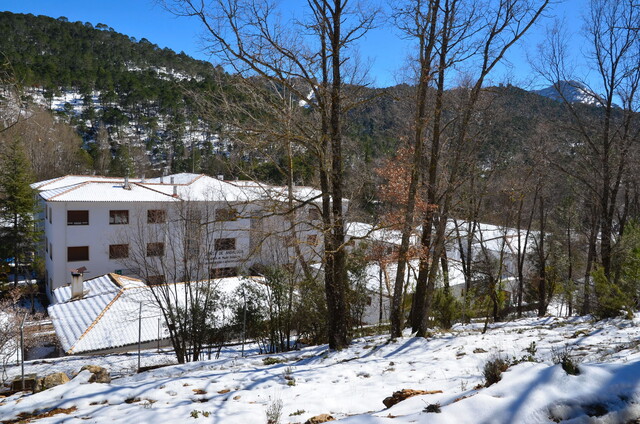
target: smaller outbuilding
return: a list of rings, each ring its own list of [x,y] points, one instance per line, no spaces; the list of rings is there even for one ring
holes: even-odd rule
[[[48,310],[61,346],[65,354],[101,354],[131,351],[137,349],[139,340],[142,348],[170,346],[169,333],[162,311],[153,295],[152,288],[139,279],[110,273],[82,282],[82,273],[75,273],[72,284],[54,290],[56,303],[50,306]],[[216,290],[230,294],[243,280],[239,277],[215,279]],[[179,285],[186,283],[172,283]]]

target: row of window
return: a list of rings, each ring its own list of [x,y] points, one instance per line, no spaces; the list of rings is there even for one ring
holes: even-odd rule
[[[89,261],[89,246],[72,246],[67,248],[67,262],[84,261]],[[124,259],[129,257],[129,244],[111,244],[109,247],[109,259]],[[216,251],[228,251],[236,249],[236,238],[220,238],[214,240],[214,247]],[[146,256],[151,257],[160,257],[165,255],[165,244],[162,242],[154,242],[146,244]]]
[[[67,213],[67,225],[89,225],[89,210],[69,210]],[[129,224],[129,210],[109,210],[109,224],[112,225]],[[166,223],[166,210],[147,210],[147,223],[153,224],[156,223]]]
[[[67,212],[67,225],[89,225],[89,210],[73,210]],[[215,221],[233,221],[238,219],[239,215],[237,210],[233,208],[220,208],[215,211]],[[110,224],[128,224],[129,220],[129,210],[110,210]],[[166,220],[166,211],[162,210],[147,210],[147,223],[164,223]],[[320,210],[315,207],[308,208],[309,219],[313,221],[321,219],[321,215]],[[50,224],[52,223],[52,212],[51,207],[45,207],[45,220],[48,219]]]
[[[69,210],[67,213],[67,225],[89,225],[89,210]],[[109,210],[109,224],[114,225],[129,224],[129,210]],[[237,210],[232,208],[228,208],[226,209],[217,209],[215,212],[215,221],[232,221],[238,218]],[[164,223],[166,222],[166,210],[147,210],[147,223],[151,224]],[[51,214],[49,211],[49,219],[51,219]]]

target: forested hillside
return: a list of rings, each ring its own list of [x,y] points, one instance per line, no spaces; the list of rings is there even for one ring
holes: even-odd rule
[[[215,150],[221,154],[224,150],[216,136],[218,123],[206,122],[199,119],[189,92],[215,92],[224,82],[225,74],[208,63],[195,60],[182,53],[178,54],[168,49],[162,49],[145,39],[137,40],[116,32],[105,24],[73,23],[62,17],[57,19],[44,16],[23,15],[4,12],[0,14],[0,51],[3,55],[5,72],[20,90],[23,100],[30,102],[29,109],[39,104],[52,111],[74,127],[82,139],[84,148],[91,154],[94,170],[99,173],[123,174],[127,168],[132,173],[159,171],[160,166],[168,166],[175,171],[198,169],[192,162],[196,159],[186,151],[193,146],[198,154],[212,156]],[[110,150],[110,155],[112,160],[104,160],[105,150]]]
[[[240,154],[240,162],[232,160],[232,145],[219,137],[223,126],[222,114],[200,113],[196,93],[205,93],[214,100],[221,91],[231,92],[230,78],[221,68],[156,45],[144,38],[139,40],[116,32],[105,24],[70,22],[65,17],[55,18],[2,12],[0,16],[0,31],[7,36],[0,38],[0,51],[4,56],[6,72],[19,86],[24,97],[50,110],[76,130],[90,159],[89,163],[77,164],[76,170],[86,165],[101,174],[146,173],[159,173],[164,166],[171,172],[190,171],[229,175],[242,178],[247,173],[275,182],[282,182],[284,177],[277,161],[246,161],[247,155]],[[407,117],[413,113],[410,100],[416,88],[402,84],[384,89],[359,88],[359,96],[370,100],[349,113],[347,131],[351,139],[351,162],[356,174],[369,173],[378,162],[396,151],[409,130]],[[522,145],[532,125],[559,107],[557,103],[512,87],[495,89],[493,95],[509,113],[500,117],[501,126],[496,126],[494,142],[511,151]],[[311,183],[313,178],[307,159],[303,153],[296,161],[298,183]]]

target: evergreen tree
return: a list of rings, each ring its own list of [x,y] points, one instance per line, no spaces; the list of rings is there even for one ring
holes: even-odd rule
[[[2,222],[0,226],[0,257],[2,261],[8,262],[12,259],[15,265],[14,270],[14,285],[17,284],[18,276],[21,266],[30,264],[38,236],[35,225],[34,216],[36,206],[34,192],[29,185],[32,180],[29,170],[28,160],[18,139],[14,139],[3,150],[0,157],[0,218]]]

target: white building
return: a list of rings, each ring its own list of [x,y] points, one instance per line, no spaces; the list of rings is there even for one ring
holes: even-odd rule
[[[90,277],[111,273],[135,276],[151,283],[198,280],[209,276],[224,277],[246,273],[253,265],[292,264],[300,256],[311,262],[319,260],[321,238],[319,227],[319,192],[306,187],[295,187],[294,194],[296,209],[295,215],[283,213],[287,208],[287,189],[254,183],[230,182],[197,174],[178,174],[164,177],[144,180],[86,176],[66,176],[33,184],[39,195],[41,224],[43,233],[42,255],[45,261],[45,277],[48,297],[55,302],[52,291],[71,283],[71,270],[86,267],[85,276]]]
[[[494,273],[493,277],[504,284],[503,289],[510,293],[517,292],[516,279],[518,272],[518,257],[524,255],[524,275],[531,271],[531,256],[540,233],[532,230],[528,235],[524,230],[519,231],[513,228],[482,223],[477,223],[450,219],[447,223],[445,238],[449,285],[453,293],[461,297],[466,288],[465,278],[463,270],[463,259],[472,269],[472,278],[478,282],[486,271]],[[368,249],[377,260],[373,260],[367,271],[370,275],[367,287],[372,296],[372,306],[366,310],[365,323],[375,323],[378,316],[387,317],[392,297],[397,265],[397,255],[401,242],[401,232],[395,229],[379,228],[362,222],[352,222],[347,225],[347,235],[356,247]],[[415,256],[407,265],[405,280],[410,292],[414,288],[418,272],[418,260]],[[417,227],[411,235],[410,247],[418,247],[420,242],[421,227]],[[438,284],[443,285],[442,270]]]

